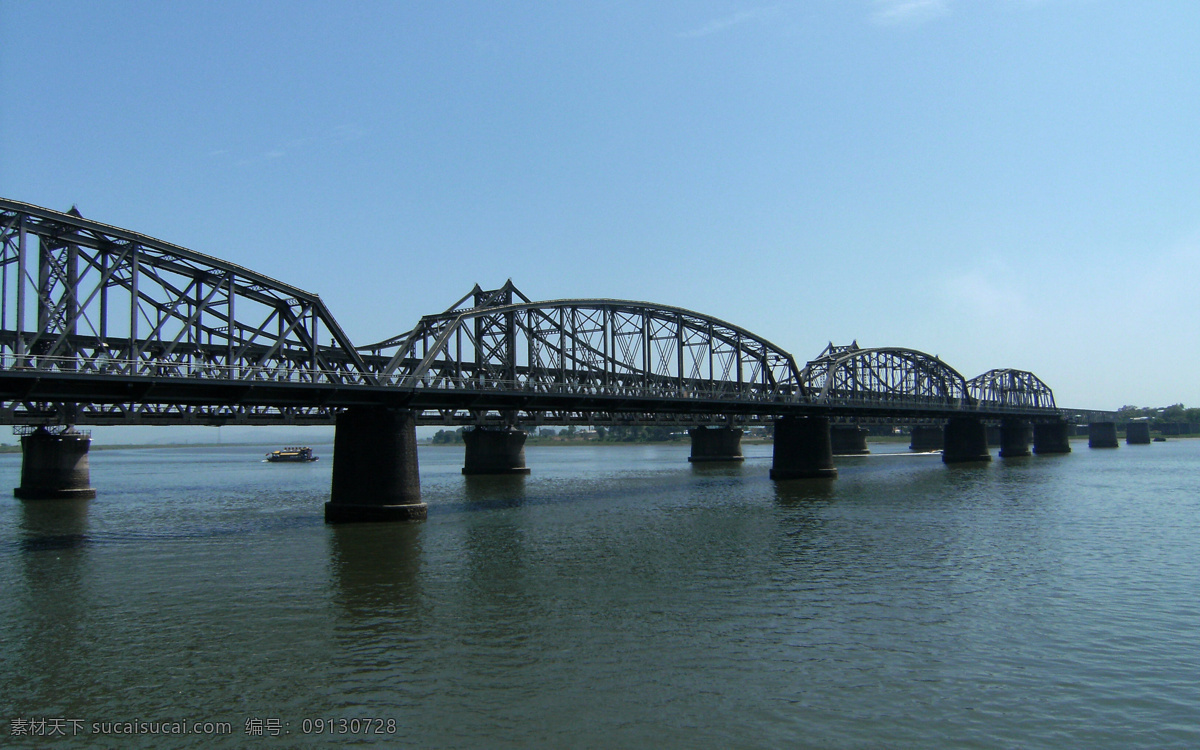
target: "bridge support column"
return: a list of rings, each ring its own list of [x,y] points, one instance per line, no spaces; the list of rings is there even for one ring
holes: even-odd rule
[[[829,419],[825,417],[785,417],[774,421],[774,437],[773,462],[769,477],[774,480],[782,480],[804,478],[836,478],[837,471],[833,464]]]
[[[411,411],[378,407],[352,407],[338,415],[336,422],[331,499],[325,506],[325,523],[425,520],[428,506],[421,502],[415,423],[415,416]]]
[[[464,431],[465,455],[462,475],[497,475],[530,474],[530,469],[526,467],[524,448],[527,436],[524,431],[511,427],[501,429],[478,427],[472,430]]]
[[[871,453],[867,444],[868,428],[851,425],[832,425],[831,430],[831,443],[833,455],[862,455]]]
[[[1034,453],[1040,455],[1070,453],[1071,449],[1069,439],[1072,425],[1065,421],[1047,423],[1038,423],[1034,425]]]
[[[1000,428],[1000,450],[999,454],[1000,458],[1021,457],[1031,456],[1030,444],[1033,430],[1029,422],[1017,419],[1003,419]]]
[[[729,427],[701,427],[689,429],[691,441],[691,451],[688,462],[744,462],[741,446],[742,429]]]
[[[54,434],[40,426],[32,433],[21,438],[22,452],[21,485],[13,490],[16,497],[25,500],[56,499],[91,499],[96,497],[96,490],[90,486],[89,452],[91,439],[89,435],[77,432],[70,427],[60,434]]]
[[[941,450],[944,445],[944,433],[942,428],[933,426],[918,425],[912,427],[911,434],[910,450],[917,452],[930,452]]]
[[[942,458],[944,463],[958,463],[991,461],[991,457],[988,447],[986,426],[978,419],[967,417],[953,417],[947,423],[944,430],[944,443]]]
[[[1126,444],[1149,445],[1151,440],[1149,425],[1147,422],[1131,422],[1126,427]]]
[[[1098,422],[1089,424],[1089,448],[1118,448],[1117,432],[1115,422]]]

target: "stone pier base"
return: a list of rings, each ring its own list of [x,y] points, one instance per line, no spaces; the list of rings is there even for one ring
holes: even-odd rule
[[[1031,424],[1023,420],[1013,419],[1004,419],[1000,426],[1000,450],[999,454],[1000,458],[1027,457],[1032,454],[1030,446],[1033,436],[1033,428]]]
[[[912,426],[911,435],[910,450],[916,452],[930,452],[942,450],[944,443],[944,432],[941,427],[922,425]]]
[[[1071,452],[1070,441],[1071,425],[1064,421],[1045,423],[1038,423],[1034,425],[1034,453],[1039,455],[1048,454],[1063,454]]]
[[[351,407],[337,416],[332,475],[331,500],[325,504],[325,523],[400,521],[425,520],[428,508],[420,499],[420,486],[414,413],[410,411],[377,407]]]
[[[1126,443],[1132,445],[1149,445],[1151,441],[1149,425],[1147,422],[1131,422],[1126,427]]]
[[[726,427],[697,427],[688,430],[691,441],[691,451],[688,462],[744,462],[741,446],[742,429]]]
[[[90,469],[89,465],[90,435],[80,433],[69,427],[63,432],[54,434],[42,426],[32,433],[21,438],[22,458],[20,487],[14,488],[14,496],[24,500],[57,499],[91,499],[96,497],[96,490],[90,486]]]
[[[1116,425],[1114,422],[1098,422],[1089,424],[1089,448],[1118,448],[1118,443]]]
[[[838,472],[833,463],[829,420],[825,417],[786,417],[774,421],[774,450],[770,479],[777,480],[808,478],[836,478]]]
[[[867,443],[868,428],[851,425],[832,425],[831,430],[831,437],[832,451],[834,455],[862,455],[871,453]]]
[[[980,420],[968,417],[953,417],[945,425],[942,458],[944,463],[986,462],[991,460],[988,444],[986,427]]]
[[[504,428],[480,428],[463,432],[465,447],[465,457],[462,475],[498,475],[528,474],[532,471],[526,465],[524,448],[527,436],[524,431],[512,427]]]

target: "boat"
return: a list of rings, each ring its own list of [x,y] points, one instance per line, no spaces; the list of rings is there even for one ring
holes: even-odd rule
[[[309,462],[318,460],[318,457],[312,455],[312,449],[308,447],[296,446],[285,447],[285,448],[267,453],[265,460],[269,462]]]

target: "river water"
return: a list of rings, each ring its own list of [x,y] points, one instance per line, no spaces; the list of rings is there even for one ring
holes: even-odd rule
[[[461,447],[421,447],[421,480],[430,518],[418,525],[324,525],[333,447],[315,446],[322,460],[308,465],[264,464],[265,445],[92,451],[95,500],[83,503],[0,502],[0,746],[283,747],[341,744],[453,748],[823,748],[1200,747],[1200,440],[1098,450],[1075,442],[1075,453],[947,468],[937,455],[909,455],[903,446],[874,446],[875,456],[839,458],[837,481],[770,482],[770,446],[748,446],[742,465],[689,465],[687,446],[529,447],[530,477],[463,477]],[[20,456],[0,455],[0,488],[18,485]],[[180,722],[188,735],[148,734]]]

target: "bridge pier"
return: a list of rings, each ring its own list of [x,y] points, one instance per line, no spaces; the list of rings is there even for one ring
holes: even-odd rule
[[[527,436],[524,431],[511,427],[500,428],[476,427],[475,429],[464,431],[465,455],[462,475],[497,475],[528,474],[532,471],[526,467],[524,448]]]
[[[981,420],[969,417],[953,417],[947,423],[944,430],[944,444],[942,457],[943,463],[990,462],[991,456],[988,447],[986,426]]]
[[[331,500],[325,504],[325,523],[425,520],[428,506],[421,502],[415,423],[415,416],[412,411],[379,407],[350,407],[339,414],[336,421]]]
[[[1089,448],[1118,448],[1117,432],[1115,422],[1096,422],[1094,423],[1089,423]]]
[[[1031,455],[1030,444],[1033,434],[1033,429],[1031,424],[1023,419],[1003,419],[1000,426],[1000,450],[999,454],[1000,458],[1026,457]]]
[[[77,432],[71,427],[58,434],[51,433],[44,427],[38,427],[33,433],[21,437],[22,454],[21,485],[14,489],[14,495],[23,500],[64,499],[91,499],[96,497],[96,490],[90,486],[90,470],[89,463],[90,435]]]
[[[868,428],[852,425],[832,425],[831,430],[831,443],[833,455],[862,455],[871,453],[867,444]]]
[[[742,429],[730,427],[699,427],[688,429],[691,440],[691,450],[688,462],[744,462],[741,446]]]
[[[944,445],[944,433],[942,428],[933,426],[918,425],[911,428],[910,450],[917,452],[930,452],[942,450]]]
[[[784,417],[774,421],[774,439],[773,460],[769,478],[776,480],[805,478],[836,478],[838,470],[834,467],[830,432],[830,426],[828,417]]]
[[[1039,455],[1046,454],[1053,454],[1070,453],[1071,449],[1069,441],[1071,426],[1066,420],[1046,423],[1038,423],[1034,425],[1034,453]]]
[[[1150,428],[1149,423],[1145,422],[1130,422],[1126,427],[1126,444],[1147,445],[1151,444]]]

